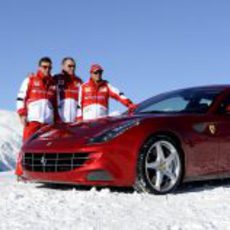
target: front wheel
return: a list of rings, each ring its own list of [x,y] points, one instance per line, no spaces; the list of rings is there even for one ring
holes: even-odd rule
[[[136,182],[134,188],[139,191],[157,194],[165,194],[173,191],[180,184],[182,176],[182,156],[181,151],[178,145],[171,138],[164,136],[157,136],[149,139],[149,140],[143,147],[140,152],[137,163],[137,175]]]

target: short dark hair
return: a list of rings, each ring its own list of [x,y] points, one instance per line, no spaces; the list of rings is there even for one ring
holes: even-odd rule
[[[68,60],[70,60],[76,64],[75,60],[73,59],[75,58],[69,57],[64,57],[62,60],[62,64],[63,64]]]
[[[52,62],[51,58],[47,57],[42,57],[39,61],[39,63],[38,63],[40,67],[42,65],[40,64],[44,62],[52,64]]]

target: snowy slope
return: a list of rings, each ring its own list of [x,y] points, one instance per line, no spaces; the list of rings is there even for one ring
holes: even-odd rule
[[[4,171],[13,169],[15,167],[15,163],[16,155],[18,152],[20,148],[21,144],[21,138],[22,128],[19,121],[17,114],[13,112],[0,110],[0,171]]]
[[[134,230],[138,229],[143,230],[147,229],[166,230],[212,230],[217,229],[226,230],[230,230],[230,181],[220,182],[216,182],[212,184],[202,183],[190,184],[183,187],[178,193],[165,196],[157,196],[145,194],[138,194],[132,191],[126,192],[117,190],[112,192],[108,189],[103,189],[99,191],[95,189],[81,189],[70,187],[55,187],[51,188],[45,187],[39,184],[25,184],[21,182],[17,183],[12,175],[8,173],[0,173],[0,229],[34,230],[41,229],[48,230],[59,229],[76,230],[80,229],[85,230],[92,229],[96,230],[109,229],[116,230],[121,229]]]

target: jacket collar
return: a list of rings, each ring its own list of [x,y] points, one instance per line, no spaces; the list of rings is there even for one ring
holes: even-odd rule
[[[75,75],[69,75],[67,72],[63,71],[62,70],[61,75],[65,78],[63,80],[67,82],[71,82],[78,77]]]
[[[62,74],[62,75],[66,76],[64,77],[72,78],[76,77],[74,73],[74,75],[70,75],[65,71],[63,69]]]
[[[106,83],[106,81],[102,79],[100,82],[96,83],[92,80],[92,78],[89,79],[89,83],[92,87],[97,88],[99,88],[100,87]]]
[[[50,75],[48,76],[44,76],[42,72],[38,70],[36,75],[40,78],[43,79],[52,77]]]

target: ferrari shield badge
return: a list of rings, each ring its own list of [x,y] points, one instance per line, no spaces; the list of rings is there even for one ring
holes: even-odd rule
[[[210,124],[209,126],[209,130],[211,134],[215,134],[216,132],[216,126],[214,124]]]

